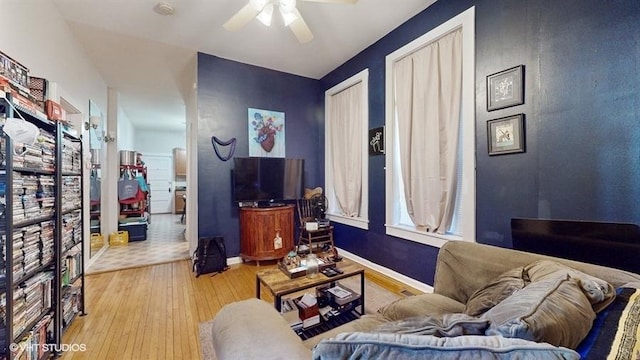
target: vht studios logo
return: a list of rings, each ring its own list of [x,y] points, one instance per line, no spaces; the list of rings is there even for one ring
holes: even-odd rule
[[[33,351],[37,351],[41,350],[45,352],[82,352],[86,351],[86,344],[39,344],[21,343],[17,344],[12,342],[9,346],[9,350],[12,352]]]

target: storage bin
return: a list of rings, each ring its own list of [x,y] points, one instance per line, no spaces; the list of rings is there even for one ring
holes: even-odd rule
[[[129,236],[129,241],[143,241],[147,239],[147,221],[142,222],[122,223],[117,226],[119,230],[128,232]]]
[[[91,239],[91,247],[94,248],[99,248],[103,246],[104,244],[104,238],[102,234],[98,233],[92,233],[91,236],[90,241]]]
[[[109,244],[112,246],[123,245],[127,245],[128,243],[129,236],[127,231],[120,231],[112,233],[111,233],[109,237]]]

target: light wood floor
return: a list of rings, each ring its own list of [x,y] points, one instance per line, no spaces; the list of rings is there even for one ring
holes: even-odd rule
[[[86,316],[77,317],[63,336],[63,344],[81,345],[85,351],[63,353],[62,359],[200,359],[199,323],[212,319],[222,306],[235,301],[255,297],[255,272],[275,265],[240,264],[231,266],[229,270],[215,276],[203,275],[196,279],[192,272],[190,259],[163,264],[86,276]],[[415,293],[419,292],[374,271],[367,269],[365,278],[397,294],[406,289]],[[268,301],[274,301],[268,293],[263,293],[262,298]]]

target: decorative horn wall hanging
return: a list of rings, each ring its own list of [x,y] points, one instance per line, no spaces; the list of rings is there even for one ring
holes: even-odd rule
[[[211,139],[212,144],[217,157],[223,161],[226,161],[232,158],[234,154],[236,145],[236,138],[232,138],[227,141],[223,141],[216,137],[217,136],[212,136]],[[225,156],[221,155],[221,152],[218,146],[230,146],[228,154]]]

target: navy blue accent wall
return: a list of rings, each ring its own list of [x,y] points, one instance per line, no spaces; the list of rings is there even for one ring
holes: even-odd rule
[[[449,0],[436,3],[321,79],[323,91],[369,67],[369,129],[384,125],[384,63],[386,55],[472,6],[476,6],[476,126],[477,165],[476,184],[477,201],[476,234],[478,242],[511,248],[510,221],[511,217],[531,217],[626,222],[640,223],[640,145],[640,82],[638,78],[640,51],[640,1],[569,0],[555,1],[488,0],[484,1]],[[368,232],[336,224],[337,245],[365,258],[426,283],[432,283],[438,249],[386,236],[384,226],[384,157],[370,157],[369,174],[370,228]],[[524,105],[490,112],[486,111],[486,75],[521,64],[525,64],[526,82]],[[488,157],[486,124],[487,120],[519,113],[525,113],[526,153]]]
[[[237,156],[247,156],[246,107],[256,107],[287,112],[287,156],[307,158],[306,183],[310,188],[323,184],[324,170],[323,92],[365,68],[369,68],[369,129],[384,125],[384,56],[472,6],[476,6],[476,134],[477,160],[476,187],[477,199],[477,242],[512,247],[509,222],[512,217],[530,217],[640,223],[640,129],[638,125],[640,109],[640,2],[624,0],[530,0],[441,0],[405,23],[318,81],[245,65],[203,54],[199,54],[198,95],[200,115],[198,149],[199,173],[199,235],[223,234],[227,240],[230,257],[239,253],[237,215],[230,198],[230,164],[218,160],[212,152],[210,136],[239,138]],[[370,229],[365,231],[336,224],[336,245],[369,260],[426,283],[432,284],[438,249],[384,235],[384,156],[370,157],[369,170]],[[486,111],[486,75],[521,64],[525,65],[525,105],[490,112]],[[526,153],[488,157],[486,121],[517,113],[525,113]]]
[[[477,111],[477,237],[479,242],[512,247],[509,218],[524,217],[640,223],[640,204],[637,200],[640,193],[640,112],[640,83],[638,75],[640,51],[640,1],[604,1],[594,0],[550,1],[487,1],[477,8]],[[485,75],[519,64],[526,66],[525,105],[492,112],[486,112],[484,82]],[[494,157],[486,156],[486,120],[515,113],[525,113],[527,153]]]
[[[233,203],[231,173],[233,161],[222,161],[215,155],[211,141],[213,135],[223,140],[237,138],[235,157],[248,157],[248,107],[285,112],[285,124],[286,158],[305,158],[305,186],[310,187],[318,186],[324,178],[323,153],[323,136],[320,132],[323,120],[323,97],[317,80],[298,76],[240,63],[205,54],[199,52],[198,57],[198,209],[199,237],[217,235],[224,236],[228,256],[237,256],[239,252],[239,229],[237,205]],[[220,152],[227,154],[228,148],[223,147]]]

